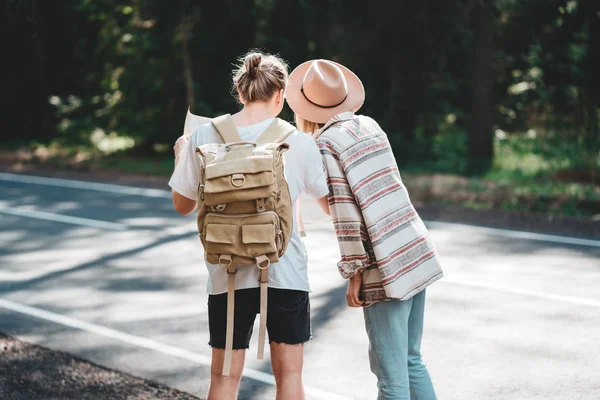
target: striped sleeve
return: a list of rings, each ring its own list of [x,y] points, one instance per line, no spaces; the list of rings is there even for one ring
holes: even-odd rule
[[[340,159],[340,148],[332,141],[320,136],[317,142],[323,161],[326,172],[327,184],[329,188],[328,202],[338,241],[341,257],[337,265],[342,278],[349,278],[368,267],[370,263],[369,253],[365,245],[368,240],[368,232],[362,217],[361,211],[353,194]]]

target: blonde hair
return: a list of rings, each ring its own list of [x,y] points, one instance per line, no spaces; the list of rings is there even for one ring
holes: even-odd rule
[[[288,77],[288,67],[285,61],[278,56],[264,53],[257,51],[252,51],[239,59],[239,64],[234,71],[233,84],[233,95],[240,101],[244,103],[251,103],[257,101],[268,101],[272,97],[274,93],[280,90],[285,90]]]
[[[324,126],[324,124],[306,120],[301,117],[297,114],[295,114],[295,118],[296,126],[299,131],[307,133],[311,135],[313,134]]]

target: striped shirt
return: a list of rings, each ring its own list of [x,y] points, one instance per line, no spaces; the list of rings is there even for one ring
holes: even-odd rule
[[[386,134],[373,119],[350,112],[344,112],[334,117],[314,135],[324,161],[329,189],[329,205],[342,257],[337,268],[345,279],[359,272],[363,275],[361,293],[366,305],[391,299],[409,299],[443,276],[438,256],[424,224],[412,204],[402,180]]]

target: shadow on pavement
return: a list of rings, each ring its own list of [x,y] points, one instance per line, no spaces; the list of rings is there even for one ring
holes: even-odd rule
[[[330,290],[317,296],[311,296],[311,301],[318,298],[322,301],[324,305],[316,310],[311,307],[311,324],[313,337],[317,337],[326,324],[333,318],[338,311],[346,306],[346,300],[345,296],[346,290],[346,283],[344,282],[342,286],[337,287]],[[250,379],[242,379],[240,387],[240,398],[257,399],[264,399],[263,391],[269,386],[264,384],[260,384]],[[272,374],[272,370],[269,359],[264,364],[260,371],[267,373]],[[254,353],[250,352],[248,354],[252,355]],[[309,342],[306,346],[310,346]]]
[[[0,292],[5,292],[18,291],[51,280],[64,277],[66,275],[96,267],[102,266],[104,267],[110,262],[116,260],[133,256],[160,245],[196,236],[196,232],[188,232],[182,234],[169,236],[158,239],[149,244],[132,249],[100,257],[95,260],[88,262],[63,270],[54,271],[39,277],[14,283],[4,283],[0,284]]]

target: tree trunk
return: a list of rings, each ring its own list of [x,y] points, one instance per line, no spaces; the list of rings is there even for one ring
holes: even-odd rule
[[[494,0],[479,0],[474,7],[474,46],[473,61],[474,61],[472,102],[471,113],[471,121],[468,134],[469,141],[468,146],[468,164],[470,173],[480,173],[486,171],[491,165],[493,158],[493,134],[492,130],[493,110],[493,74],[492,65],[494,50]]]
[[[600,70],[600,5],[597,0],[586,0],[582,5],[582,10],[586,18],[588,27],[588,41],[585,70],[586,92],[586,141],[585,145],[589,150],[589,163],[591,170],[592,180],[595,182],[598,178],[597,166],[598,162],[597,158],[600,150],[600,122],[598,116],[600,109],[600,77],[597,75]]]
[[[423,91],[422,112],[422,122],[423,132],[428,146],[432,143],[434,131],[430,125],[430,115],[429,82],[430,60],[431,59],[430,52],[431,45],[429,19],[430,14],[429,9],[429,0],[423,0],[422,19],[422,27],[423,31],[422,35],[423,45],[423,64],[421,80],[422,80],[421,86]]]
[[[412,90],[414,83],[409,77],[411,73],[411,67],[409,62],[405,62],[405,54],[396,54],[392,56],[390,84],[390,95],[389,112],[391,116],[390,121],[390,130],[393,132],[399,132],[403,140],[408,145],[415,143],[415,131],[417,123],[418,110],[416,106],[419,95]]]
[[[428,3],[414,2],[399,2],[395,9],[382,11],[387,19],[388,27],[380,33],[380,44],[374,43],[375,46],[387,43],[390,47],[387,51],[391,70],[388,89],[389,93],[388,112],[390,133],[400,133],[405,147],[401,152],[413,159],[421,157],[419,152],[415,152],[414,146],[417,140],[417,129],[419,125],[419,119],[423,112],[424,100],[426,88],[427,64],[426,46],[428,30],[426,19]],[[390,17],[389,16],[392,12],[397,14]],[[399,20],[396,15],[403,15]]]
[[[415,143],[419,116],[422,110],[422,103],[424,92],[422,75],[423,52],[418,43],[412,40],[399,40],[398,48],[390,54],[389,106],[388,113],[390,117],[389,127],[391,132],[399,132],[407,147],[408,152],[411,155],[411,151],[408,147]],[[401,37],[408,39],[407,35],[402,33]]]
[[[35,120],[37,125],[36,129],[38,133],[38,137],[42,135],[46,138],[52,136],[53,130],[50,126],[52,122],[47,112],[47,105],[48,89],[46,81],[46,71],[44,51],[44,42],[42,12],[40,9],[41,5],[37,0],[31,0],[31,19],[34,25],[35,34],[33,34],[34,54],[34,61],[36,68],[34,72],[37,81],[36,90],[37,95],[34,101],[34,112],[36,116]]]
[[[192,27],[192,22],[190,16],[185,13],[185,0],[180,0],[180,30],[182,49],[183,63],[183,67],[186,89],[186,99],[189,107],[193,107],[194,103],[193,77],[192,70],[191,59],[189,51],[189,33]]]

